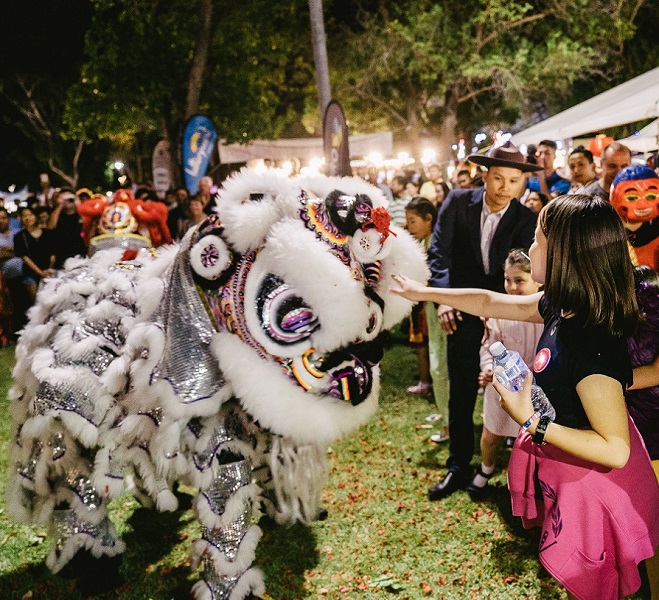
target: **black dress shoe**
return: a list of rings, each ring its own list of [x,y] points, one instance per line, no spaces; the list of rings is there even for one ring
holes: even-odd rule
[[[460,489],[464,489],[467,485],[467,481],[458,473],[449,471],[445,478],[435,486],[428,490],[428,497],[430,501],[439,500],[448,496]]]

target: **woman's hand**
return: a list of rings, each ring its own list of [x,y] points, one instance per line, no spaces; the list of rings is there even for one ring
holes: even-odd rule
[[[389,288],[390,292],[412,301],[423,301],[427,299],[426,293],[428,288],[424,285],[403,275],[392,275],[392,279],[397,283],[397,287],[393,286]]]
[[[523,389],[519,392],[513,392],[504,387],[495,377],[493,381],[493,388],[501,395],[500,405],[509,416],[517,423],[521,425],[527,421],[535,412],[531,399],[531,390],[533,379],[533,375],[528,373],[525,380]]]

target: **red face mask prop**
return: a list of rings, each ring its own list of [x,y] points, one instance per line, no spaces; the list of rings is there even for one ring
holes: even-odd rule
[[[641,179],[629,179],[616,177],[612,187],[610,201],[623,220],[629,222],[641,222],[652,221],[659,216],[659,179],[651,169],[643,167],[643,173],[637,173],[645,177]],[[628,169],[639,170],[635,166],[624,169],[617,175],[623,175]]]

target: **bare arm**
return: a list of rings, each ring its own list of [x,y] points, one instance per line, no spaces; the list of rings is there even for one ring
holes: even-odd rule
[[[588,430],[576,429],[560,425],[552,422],[548,425],[545,436],[545,441],[576,457],[611,468],[623,468],[627,462],[630,452],[629,428],[622,387],[618,381],[605,375],[596,374],[587,376],[577,384],[576,389],[592,428]],[[531,387],[532,377],[529,373],[523,390],[518,393],[510,392],[495,380],[493,385],[502,398],[502,406],[515,421],[521,425],[534,411],[531,401]],[[529,433],[534,434],[537,427],[537,420],[529,429]]]
[[[461,311],[476,316],[543,323],[543,319],[538,311],[538,302],[542,296],[542,292],[530,295],[520,296],[511,295],[475,288],[430,288],[404,276],[393,275],[396,286],[389,288],[391,292],[413,301],[432,301]]]
[[[635,368],[633,371],[633,385],[628,388],[633,390],[659,386],[659,357],[657,357],[653,363]]]

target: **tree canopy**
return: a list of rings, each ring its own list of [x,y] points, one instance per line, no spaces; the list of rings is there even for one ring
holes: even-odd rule
[[[574,83],[595,76],[615,75],[615,65],[608,64],[609,59],[618,55],[635,32],[635,20],[644,0],[598,0],[594,2],[579,0],[542,0],[535,2],[500,0],[467,0],[457,3],[410,0],[401,1],[381,0],[374,6],[356,4],[356,21],[342,28],[343,35],[333,37],[334,74],[339,99],[345,104],[355,126],[364,130],[373,122],[407,132],[414,152],[418,153],[421,133],[433,135],[440,139],[440,147],[446,151],[457,137],[459,129],[473,130],[485,126],[509,126],[519,119],[530,120],[537,111],[552,112],[569,100]]]
[[[1,124],[6,139],[29,140],[30,145],[11,147],[0,161],[0,180],[10,181],[12,167],[36,165],[35,172],[48,169],[70,183],[93,176],[88,163],[111,160],[110,150],[132,162],[136,177],[148,176],[151,149],[159,138],[168,138],[178,147],[185,120],[195,111],[211,117],[221,137],[231,142],[319,133],[318,107],[314,79],[308,0],[251,0],[247,3],[224,0],[37,0],[32,3],[13,3],[9,10],[8,52],[0,57],[0,106],[6,114]],[[659,7],[648,0],[464,0],[458,3],[427,0],[324,0],[333,94],[343,105],[353,132],[393,130],[408,141],[411,151],[418,156],[422,139],[434,139],[444,156],[458,136],[501,128],[521,127],[657,65],[655,53],[649,42],[659,22]]]

